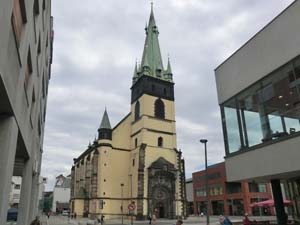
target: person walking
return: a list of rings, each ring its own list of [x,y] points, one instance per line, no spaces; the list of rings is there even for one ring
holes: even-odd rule
[[[232,225],[232,223],[229,218],[225,216],[224,218],[223,225]]]
[[[156,215],[154,213],[152,216],[152,223],[150,224],[156,224]]]
[[[152,217],[151,212],[148,216],[149,222],[150,225],[152,224]]]
[[[42,225],[42,224],[39,219],[39,216],[35,216],[37,217],[29,224],[32,225]]]
[[[243,225],[250,225],[250,221],[248,217],[248,213],[245,213],[243,221]]]
[[[182,225],[183,223],[183,221],[181,220],[177,220],[175,224],[173,225]]]

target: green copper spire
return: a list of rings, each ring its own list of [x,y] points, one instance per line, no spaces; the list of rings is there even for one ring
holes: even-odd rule
[[[166,78],[167,80],[172,82],[173,78],[172,80],[172,74],[173,76],[170,62],[169,56],[168,59],[167,69],[164,73],[165,80]]]
[[[162,59],[159,45],[158,36],[159,33],[155,21],[153,10],[153,4],[151,4],[151,11],[148,26],[145,30],[146,30],[146,37],[142,59],[142,63],[141,63],[143,74],[160,78],[162,77],[163,67]]]
[[[106,107],[102,118],[101,124],[99,128],[100,129],[111,129],[111,127],[107,112]]]

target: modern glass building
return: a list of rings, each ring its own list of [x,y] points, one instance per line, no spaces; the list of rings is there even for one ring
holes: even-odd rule
[[[219,66],[215,70],[219,104],[221,111],[226,157],[225,163],[228,181],[238,181],[246,179],[256,181],[271,181],[278,222],[284,225],[286,220],[280,187],[280,183],[285,183],[287,192],[287,196],[293,200],[293,212],[296,218],[300,218],[300,165],[299,161],[300,157],[300,22],[300,1],[296,0],[287,8]]]

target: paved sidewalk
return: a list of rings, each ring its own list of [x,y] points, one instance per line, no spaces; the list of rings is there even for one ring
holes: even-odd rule
[[[87,225],[88,223],[94,225],[93,221],[90,220],[86,218],[80,218],[76,220],[69,220],[67,217],[63,216],[51,216],[49,220],[44,216],[42,216],[41,219],[43,225]],[[186,220],[184,220],[184,225],[186,224],[193,225],[205,225],[206,223],[206,217],[191,216]],[[159,219],[158,219],[155,225],[173,225],[176,221],[177,220]],[[105,221],[104,225],[121,225],[121,218],[119,219],[115,219],[107,220]],[[270,220],[275,221],[277,217],[271,216],[265,217],[261,216],[263,217],[250,217],[250,220],[254,220],[254,219],[258,221],[263,220]],[[210,219],[210,225],[214,225],[218,224],[218,221],[219,217],[217,216],[211,216]],[[146,225],[150,223],[147,221],[133,221],[133,225]],[[244,217],[229,217],[232,222],[241,222],[243,218]],[[130,225],[130,220],[128,219],[124,219],[124,225]]]

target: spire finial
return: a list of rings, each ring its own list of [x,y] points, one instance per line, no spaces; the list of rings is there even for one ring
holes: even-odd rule
[[[153,0],[151,0],[151,11],[153,11]]]

